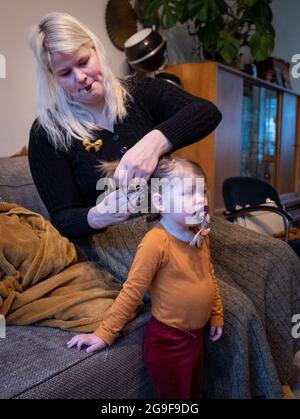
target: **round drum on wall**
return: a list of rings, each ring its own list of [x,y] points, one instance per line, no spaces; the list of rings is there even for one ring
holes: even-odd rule
[[[109,0],[106,7],[105,17],[105,21],[108,34],[113,44],[120,50],[124,50],[124,42],[137,31],[137,19],[133,8],[128,0]]]

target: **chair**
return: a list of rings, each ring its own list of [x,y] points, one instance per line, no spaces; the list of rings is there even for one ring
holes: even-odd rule
[[[285,240],[300,257],[300,240],[289,241],[288,239],[290,226],[294,221],[293,217],[283,208],[277,191],[269,184],[259,179],[247,177],[232,177],[225,180],[223,184],[223,195],[226,211],[224,214],[227,219],[238,223],[263,234],[268,234],[272,235],[278,233],[283,230]]]

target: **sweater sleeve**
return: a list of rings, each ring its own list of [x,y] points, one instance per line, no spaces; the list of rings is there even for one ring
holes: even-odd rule
[[[209,268],[211,276],[215,290],[215,294],[214,303],[211,312],[210,320],[210,324],[213,326],[223,326],[224,322],[224,313],[222,300],[218,283],[217,282],[215,274],[213,265],[211,260],[210,247],[210,241],[208,236],[205,237],[205,242],[207,246],[207,249],[209,253],[210,264]]]
[[[29,142],[29,162],[32,175],[35,185],[50,215],[53,225],[59,230],[61,234],[71,238],[94,234],[97,230],[92,229],[87,222],[87,216],[88,212],[91,207],[83,207],[81,201],[77,188],[74,182],[74,177],[71,164],[66,153],[56,151],[49,142],[45,131],[36,120],[31,128]]]
[[[112,344],[120,332],[129,321],[135,317],[137,309],[141,304],[145,293],[149,288],[152,281],[156,273],[167,259],[167,254],[166,237],[163,232],[154,229],[148,232],[138,247],[137,252],[127,278],[120,293],[114,302],[108,315],[100,324],[94,333],[108,344]]]
[[[174,85],[164,80],[144,77],[138,80],[136,89],[140,90],[139,96],[141,96],[146,106],[150,112],[157,125],[152,129],[159,129],[167,138],[173,146],[173,151],[199,141],[211,133],[218,125],[222,118],[222,114],[214,104],[207,100],[197,97]]]

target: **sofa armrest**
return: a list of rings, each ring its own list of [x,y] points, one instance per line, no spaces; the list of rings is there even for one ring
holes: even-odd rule
[[[47,219],[49,219],[49,215],[38,193],[33,181],[30,170],[27,156],[19,156],[21,157],[9,158],[0,158],[0,195],[6,202],[19,204],[25,208],[41,214]]]
[[[227,221],[219,217],[213,217],[211,235],[211,245],[212,259],[217,271],[221,268],[230,278],[231,284],[243,291],[253,303],[265,329],[268,339],[282,382],[289,378],[285,369],[285,365],[289,364],[295,352],[300,346],[300,340],[292,340],[291,335],[291,319],[293,314],[300,313],[300,263],[299,259],[286,243],[278,239],[262,235]]]

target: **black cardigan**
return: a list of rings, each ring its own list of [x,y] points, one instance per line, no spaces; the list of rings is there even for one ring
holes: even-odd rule
[[[128,82],[129,90],[134,100],[127,105],[128,113],[123,122],[115,124],[113,133],[107,130],[100,130],[94,133],[93,138],[101,138],[105,142],[99,152],[91,151],[87,152],[83,146],[82,141],[74,139],[68,152],[64,151],[56,151],[53,146],[49,143],[47,133],[39,124],[37,118],[34,122],[30,132],[29,147],[29,163],[35,184],[56,228],[64,235],[71,238],[77,238],[93,234],[97,231],[88,226],[87,215],[90,208],[94,206],[101,191],[96,189],[96,183],[100,176],[97,166],[100,159],[109,161],[121,158],[126,151],[140,140],[145,134],[154,129],[160,130],[173,145],[171,152],[193,143],[205,137],[215,129],[221,120],[221,113],[211,102],[198,98],[163,80],[145,78],[133,78]]]

